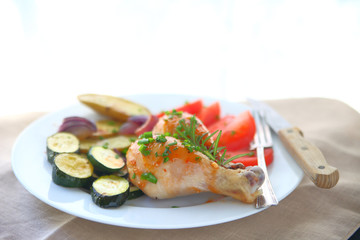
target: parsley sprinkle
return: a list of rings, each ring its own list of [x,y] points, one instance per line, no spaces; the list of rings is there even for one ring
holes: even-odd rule
[[[169,161],[169,157],[165,157],[163,162],[165,163]]]
[[[148,156],[150,154],[150,150],[145,150],[148,148],[143,144],[139,147],[139,151],[145,156]]]
[[[245,156],[249,156],[251,153],[240,154],[225,160],[226,152],[225,147],[220,147],[218,146],[222,131],[218,130],[210,134],[209,132],[204,133],[201,135],[196,135],[196,129],[199,123],[197,121],[195,116],[190,117],[190,123],[185,123],[185,119],[181,119],[178,126],[176,127],[176,131],[179,136],[179,139],[183,140],[182,144],[189,152],[198,151],[204,154],[211,160],[215,162],[219,165],[223,166],[227,164],[233,160]],[[210,147],[206,146],[206,142],[218,133],[216,138]]]
[[[134,172],[132,178],[133,179],[137,178],[136,177],[136,174]]]
[[[157,182],[157,178],[150,172],[146,172],[142,174],[141,177],[142,180],[146,180],[152,183],[156,184]]]
[[[146,132],[140,135],[139,138],[151,138],[152,136],[152,132],[150,131],[148,132]]]
[[[145,144],[149,144],[150,142],[150,140],[145,138],[143,139],[138,140],[138,145]]]
[[[109,143],[107,142],[105,142],[102,147],[105,149],[108,149]]]
[[[156,137],[156,142],[164,143],[168,140],[166,138],[163,134]]]
[[[168,146],[172,146],[177,144],[177,142],[175,141],[173,142],[168,144]]]

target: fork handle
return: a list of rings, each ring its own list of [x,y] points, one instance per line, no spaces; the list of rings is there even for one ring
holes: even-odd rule
[[[292,155],[308,177],[313,181],[315,185],[321,188],[330,188],[334,187],[337,183],[339,179],[339,173],[337,168],[331,166],[327,163],[325,158],[321,151],[314,145],[305,139],[300,129],[296,128],[287,128],[279,131],[279,136],[282,142],[291,155]]]

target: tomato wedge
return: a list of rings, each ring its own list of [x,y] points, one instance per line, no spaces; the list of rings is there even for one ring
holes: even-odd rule
[[[195,101],[187,103],[179,107],[175,108],[176,111],[181,111],[186,112],[192,114],[199,114],[203,107],[203,103],[202,99],[200,99]],[[157,115],[159,117],[161,117],[166,113],[162,112]]]
[[[210,132],[215,132],[216,130],[220,130],[224,131],[226,127],[235,117],[236,116],[230,115],[226,115],[216,122],[207,127]]]
[[[206,107],[203,107],[197,117],[201,120],[206,127],[208,127],[216,122],[220,119],[220,112],[221,112],[220,108],[220,104],[219,102],[215,102],[210,105]]]
[[[236,155],[251,152],[255,153],[254,154],[253,156],[247,156],[241,157],[232,161],[232,163],[241,163],[245,165],[246,166],[253,166],[258,165],[257,161],[256,150],[240,150],[238,151],[227,151],[226,154],[226,158],[229,158]],[[265,148],[264,150],[264,154],[266,165],[270,165],[273,161],[273,148]]]
[[[248,149],[251,141],[252,141],[255,134],[256,128],[255,121],[253,117],[249,111],[245,111],[234,117],[228,116],[208,128],[212,132],[218,130],[222,130],[222,134],[219,142],[219,146],[225,146],[227,149],[229,151],[244,149]]]

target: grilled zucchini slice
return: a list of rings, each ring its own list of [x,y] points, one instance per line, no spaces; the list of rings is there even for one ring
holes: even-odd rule
[[[94,179],[92,178],[93,172],[93,167],[89,161],[85,156],[74,153],[62,153],[55,156],[53,167],[52,176],[53,182],[60,186],[69,187],[84,187],[88,185],[90,181]]]
[[[141,190],[137,187],[132,185],[133,186],[130,186],[129,194],[128,199],[129,200],[135,199],[140,197],[144,195],[143,191]]]
[[[73,134],[65,132],[59,132],[47,138],[47,158],[50,163],[54,163],[54,159],[57,154],[62,153],[78,153],[80,148],[80,142],[78,138]]]
[[[105,208],[113,208],[118,207],[125,203],[128,197],[129,193],[130,186],[128,181],[124,178],[118,176],[112,175],[105,175],[107,176],[102,176],[93,182],[91,192],[91,196],[94,203],[100,207]]]
[[[122,169],[125,165],[125,160],[118,154],[114,151],[110,149],[102,147],[103,146],[95,146],[90,149],[90,150],[87,155],[89,160],[96,170],[102,173],[113,173],[118,171]]]

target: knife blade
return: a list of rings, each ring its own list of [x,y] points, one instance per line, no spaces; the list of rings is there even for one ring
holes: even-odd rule
[[[270,106],[265,103],[252,99],[247,99],[254,109],[263,111],[265,116],[266,121],[276,134],[277,133],[281,141],[289,153],[293,157],[304,172],[313,182],[317,187],[324,188],[331,188],[335,186],[339,179],[339,172],[337,168],[328,164],[320,149],[306,139],[304,137],[302,131],[298,128],[293,126]]]

